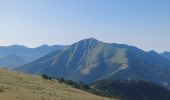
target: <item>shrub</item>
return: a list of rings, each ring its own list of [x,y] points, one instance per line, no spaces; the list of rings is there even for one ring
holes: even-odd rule
[[[61,83],[65,82],[64,78],[58,78],[59,83]]]
[[[52,78],[45,74],[43,74],[40,76],[44,79],[48,80],[52,80]]]

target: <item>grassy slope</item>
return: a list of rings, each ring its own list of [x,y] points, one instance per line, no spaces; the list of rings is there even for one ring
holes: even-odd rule
[[[57,81],[51,80],[53,81],[48,81],[43,79],[39,76],[27,75],[27,74],[11,72],[6,70],[0,69],[0,100],[110,100],[107,98],[101,97],[91,94],[85,92],[71,87],[63,84],[59,84]]]

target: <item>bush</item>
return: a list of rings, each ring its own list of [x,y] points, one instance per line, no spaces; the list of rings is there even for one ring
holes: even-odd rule
[[[61,83],[65,82],[64,78],[58,78],[59,83]]]
[[[43,74],[40,76],[44,79],[48,80],[52,80],[52,78],[45,74]]]

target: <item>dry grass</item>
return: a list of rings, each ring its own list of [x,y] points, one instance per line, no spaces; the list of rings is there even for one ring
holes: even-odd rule
[[[28,75],[27,74],[11,72],[3,69],[0,69],[0,100],[110,100],[107,98],[101,97],[91,94],[85,92],[71,87],[66,85],[60,84],[57,81],[53,80],[51,81],[45,80],[38,76]]]

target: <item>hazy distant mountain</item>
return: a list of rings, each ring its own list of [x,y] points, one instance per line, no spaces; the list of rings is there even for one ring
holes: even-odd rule
[[[30,48],[20,45],[13,45],[11,46],[0,46],[0,67],[10,68],[9,69],[15,68],[29,62],[34,60],[40,57],[45,55],[54,50],[61,49],[65,46],[59,45],[50,46],[46,45],[43,45],[39,47],[35,48]]]
[[[164,51],[166,52],[161,53],[162,56],[170,60],[170,52]]]
[[[34,74],[40,74],[44,73],[53,76],[62,77],[68,79],[74,80],[74,81],[93,82],[97,80],[105,79],[134,80],[149,80],[156,83],[167,86],[167,88],[170,84],[170,68],[169,70],[170,63],[168,60],[162,57],[154,51],[146,52],[142,50],[135,47],[121,44],[109,43],[105,43],[92,38],[90,39],[86,39],[78,42],[66,48],[59,50],[57,50],[28,64],[21,66],[18,70]]]
[[[28,62],[25,61],[25,60],[15,55],[10,55],[3,58],[0,58],[0,66],[5,68],[12,69],[22,65]]]

